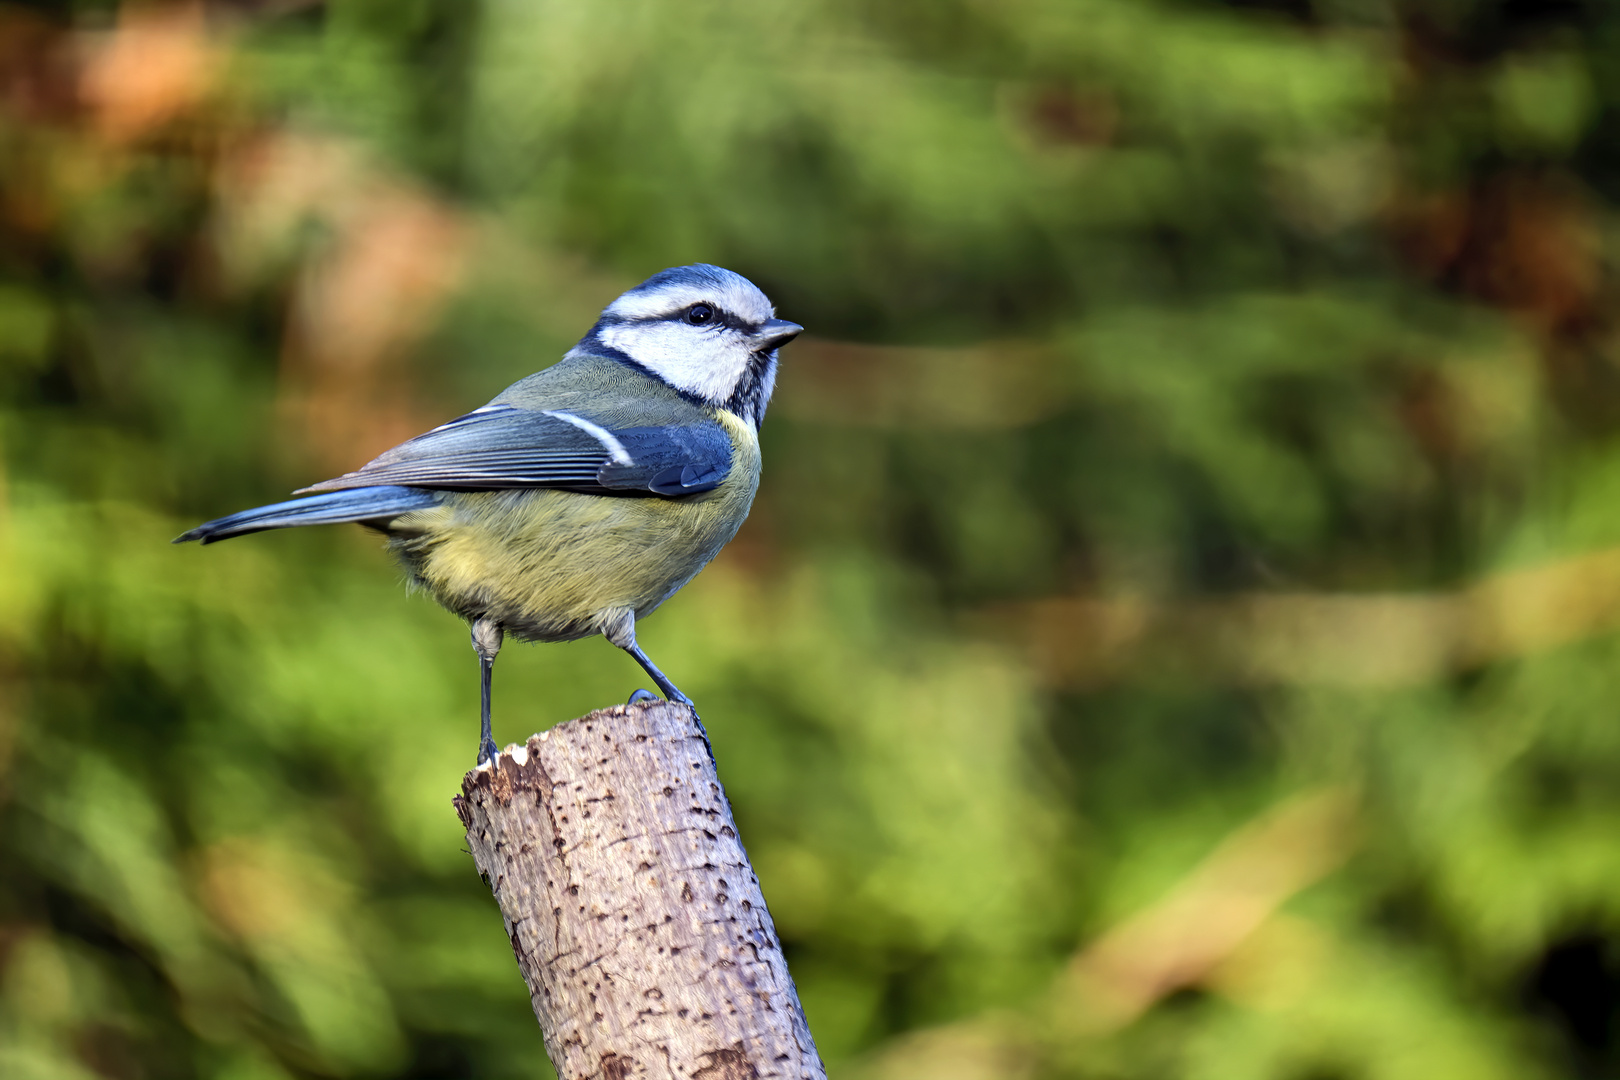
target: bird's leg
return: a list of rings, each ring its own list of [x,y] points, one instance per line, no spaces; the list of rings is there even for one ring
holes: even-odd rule
[[[635,638],[633,613],[625,610],[615,622],[604,630],[604,635],[612,643],[630,654],[664,694],[669,701],[687,706],[691,710],[697,729],[713,762],[714,756],[708,735],[694,704],[652,662],[639,647]],[[642,690],[631,697],[631,702],[635,703]]]
[[[472,622],[471,631],[472,643],[480,661],[481,705],[481,731],[477,762],[480,766],[487,761],[493,761],[499,753],[492,734],[491,699],[493,662],[501,647],[503,639],[503,630],[499,624],[484,616]]]
[[[709,737],[693,702],[682,693],[651,661],[632,639],[630,643],[621,647],[633,657],[653,680],[669,701],[685,705],[690,709],[699,734],[702,738],[712,762],[714,756]]]

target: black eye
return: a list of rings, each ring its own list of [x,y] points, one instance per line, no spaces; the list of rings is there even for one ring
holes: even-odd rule
[[[712,320],[714,313],[713,308],[706,304],[698,303],[687,309],[685,316],[687,322],[693,325],[702,325]]]

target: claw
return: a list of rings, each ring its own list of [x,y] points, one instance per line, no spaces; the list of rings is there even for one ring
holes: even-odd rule
[[[657,695],[646,689],[641,688],[634,691],[628,700],[628,704],[633,705],[660,701]]]

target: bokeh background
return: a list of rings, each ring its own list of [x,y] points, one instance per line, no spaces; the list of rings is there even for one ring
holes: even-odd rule
[[[832,1074],[854,1080],[1427,1080],[1620,1076],[1620,320],[1620,7],[1503,0],[264,0],[254,3],[0,4],[0,1075],[17,1080],[550,1077],[497,911],[470,864],[449,800],[476,749],[476,664],[463,625],[402,585],[374,535],[354,527],[274,532],[203,549],[168,544],[184,528],[349,469],[556,359],[618,292],[664,266],[710,260],[749,275],[810,333],[791,347],[763,435],[766,477],[751,520],[715,564],[641,629],[650,652],[704,708],[720,767]],[[497,736],[505,743],[624,697],[645,680],[617,649],[591,641],[504,651],[496,672]]]

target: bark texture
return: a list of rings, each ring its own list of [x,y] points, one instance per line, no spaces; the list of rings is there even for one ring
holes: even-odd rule
[[[769,915],[708,752],[687,707],[661,702],[601,710],[507,748],[493,763],[468,772],[456,803],[476,865],[498,901],[554,1067],[561,1080],[753,1080],[825,1080]]]

